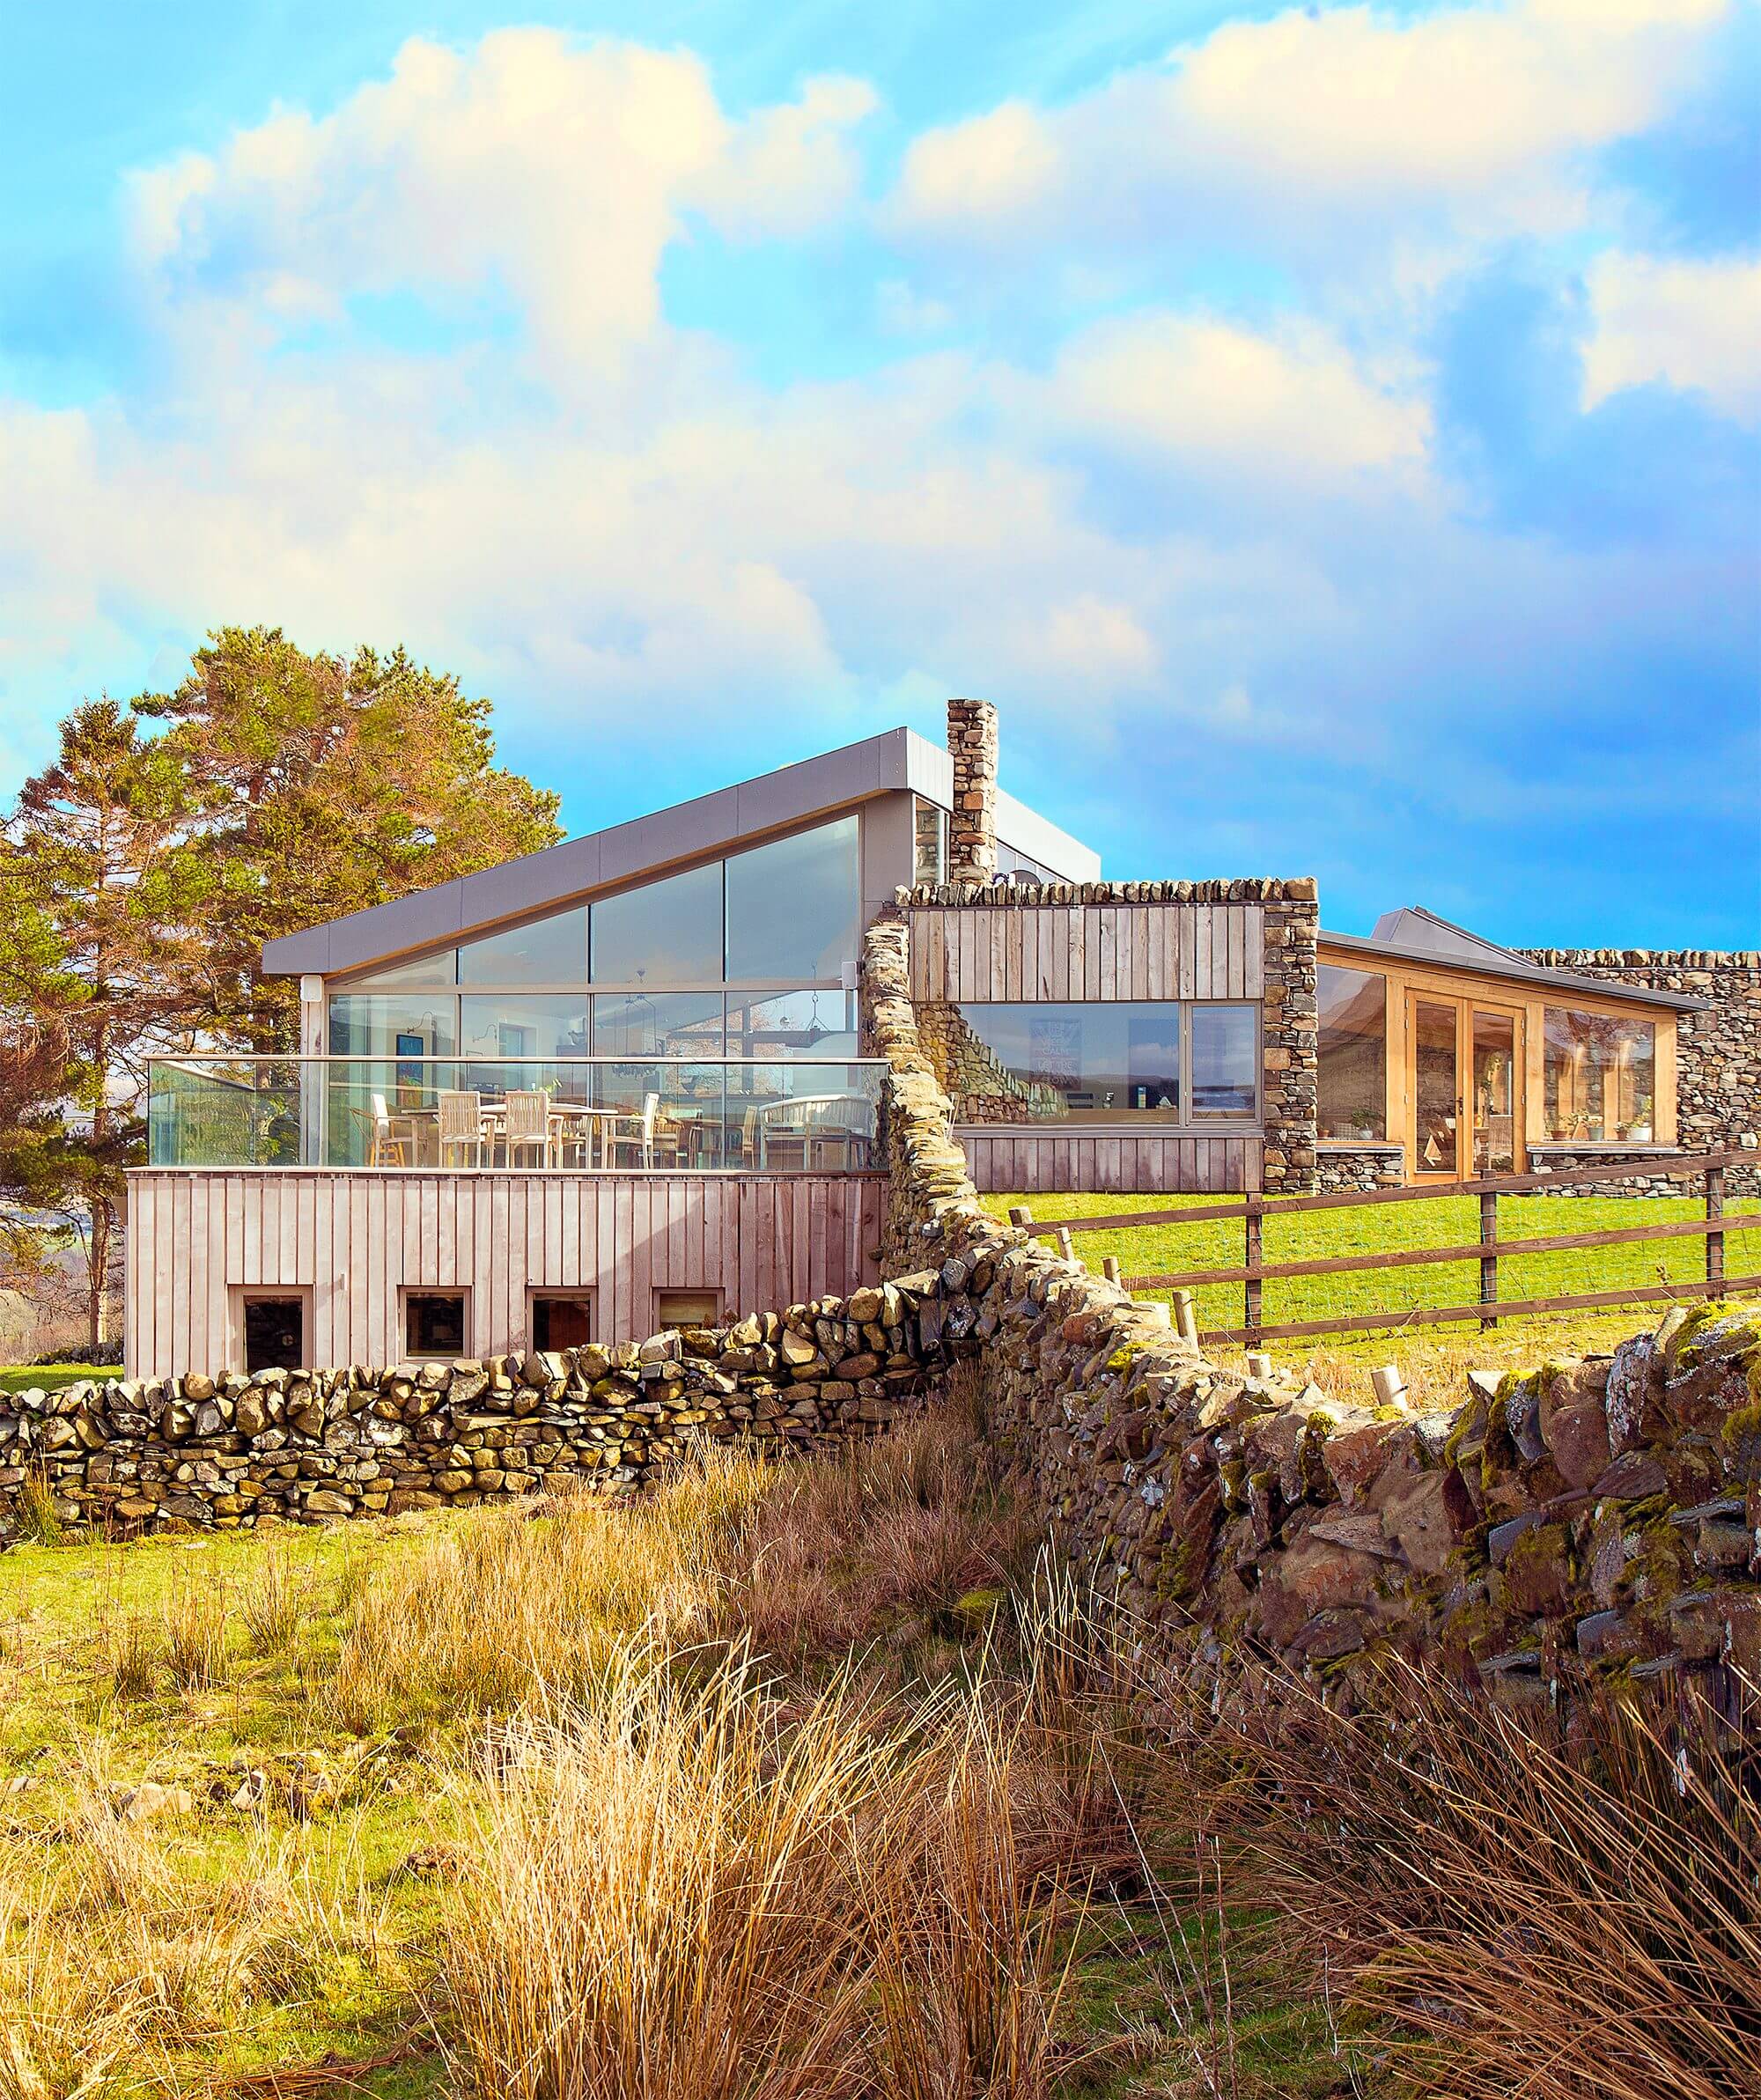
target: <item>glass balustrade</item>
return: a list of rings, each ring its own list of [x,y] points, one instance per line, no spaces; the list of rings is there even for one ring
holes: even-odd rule
[[[207,1056],[153,1060],[149,1079],[148,1149],[151,1166],[568,1169],[580,1171],[860,1171],[877,1165],[875,1145],[882,1064],[873,1062],[392,1057],[290,1058]]]

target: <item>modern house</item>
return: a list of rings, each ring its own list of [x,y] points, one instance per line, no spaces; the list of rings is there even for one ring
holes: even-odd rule
[[[885,1190],[877,1146],[880,1066],[861,1055],[858,962],[864,928],[883,910],[907,916],[913,994],[981,1189],[1294,1190],[1449,1179],[1674,1146],[1682,1030],[1708,998],[1542,965],[1415,910],[1391,914],[1367,939],[1319,932],[1313,881],[1102,883],[1098,854],[999,790],[994,710],[953,701],[946,752],[903,729],[269,944],[265,969],[299,979],[302,1035],[297,1057],[161,1059],[150,1080],[148,1164],[129,1177],[125,1348],[133,1374],[474,1355],[630,1337],[851,1290],[875,1278]]]

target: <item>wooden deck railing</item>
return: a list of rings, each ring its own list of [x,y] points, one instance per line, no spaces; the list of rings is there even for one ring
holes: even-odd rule
[[[1037,1220],[1025,1205],[1011,1210],[1012,1219],[1036,1235],[1055,1237],[1072,1257],[1075,1234],[1242,1220],[1244,1259],[1238,1264],[1116,1276],[1125,1289],[1173,1292],[1178,1325],[1193,1333],[1190,1292],[1197,1287],[1237,1284],[1244,1287],[1242,1325],[1205,1330],[1201,1339],[1249,1342],[1470,1320],[1492,1329],[1500,1318],[1761,1288],[1761,1274],[1727,1275],[1726,1236],[1761,1229],[1761,1212],[1726,1214],[1725,1175],[1730,1166],[1757,1164],[1754,1152],[1726,1151],[1449,1183],[1442,1186],[1280,1198],[1248,1196],[1235,1202]],[[1321,1211],[1364,1209],[1464,1197],[1478,1198],[1480,1230],[1477,1242],[1273,1262],[1263,1258],[1264,1221]],[[1500,1195],[1544,1194],[1575,1186],[1659,1177],[1704,1183],[1704,1217],[1542,1236],[1499,1239],[1496,1208]],[[1499,1258],[1698,1237],[1705,1242],[1705,1284],[1664,1283],[1525,1298],[1499,1298]],[[1479,1294],[1471,1303],[1378,1309],[1268,1325],[1262,1317],[1265,1282],[1472,1262],[1478,1263]]]

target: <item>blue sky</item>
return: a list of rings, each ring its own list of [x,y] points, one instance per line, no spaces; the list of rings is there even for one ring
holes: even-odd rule
[[[268,620],[313,647],[401,641],[494,699],[505,757],[564,791],[570,828],[584,829],[903,719],[935,736],[948,691],[982,692],[1003,709],[1005,784],[1101,847],[1112,875],[1317,873],[1327,924],[1353,932],[1391,904],[1418,902],[1511,942],[1759,946],[1761,383],[1761,10],[1719,0],[1541,0],[1437,8],[866,5],[391,6],[380,0],[151,10],[70,4],[16,11],[0,92],[0,794],[46,756],[55,719],[82,694],[167,683],[210,625]]]

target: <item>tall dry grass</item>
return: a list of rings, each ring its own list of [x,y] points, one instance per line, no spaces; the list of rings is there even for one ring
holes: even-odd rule
[[[536,2100],[921,2100],[952,2092],[1046,2100],[1063,1968],[1057,1952],[1079,1864],[1068,1839],[1082,1828],[1030,1732],[1006,1716],[1006,1687],[945,1685],[915,1708],[880,1706],[848,1677],[806,1697],[787,1698],[749,1662],[726,1655],[698,1681],[682,1679],[674,1657],[635,1647],[593,1701],[502,1733],[468,1875],[449,1920],[445,1962],[456,2079],[465,2093]]]
[[[635,1640],[687,1644],[697,1636],[740,1555],[739,1540],[773,1478],[773,1469],[747,1455],[711,1448],[692,1467],[635,1504],[609,1504],[585,1493],[511,1511],[488,1510],[372,1573],[352,1594],[337,1664],[323,1694],[328,1712],[344,1727],[361,1733],[418,1714],[504,1713],[528,1700],[567,1705],[615,1680],[626,1649]]]
[[[313,2000],[339,1960],[365,1973],[394,1973],[398,1957],[382,1892],[372,1888],[353,1826],[310,1842],[258,1831],[224,1880],[203,1875],[192,1858],[188,1816],[137,1824],[116,1814],[105,1774],[108,1750],[97,1738],[81,1758],[87,1776],[52,1845],[0,1859],[0,2100],[121,2100],[194,2090],[191,2062],[223,2050],[243,2018]]]
[[[1374,2031],[1409,2093],[1453,2100],[1726,2100],[1761,2090],[1761,1810],[1753,1698],[1739,1728],[1691,1695],[1673,1701],[1616,1688],[1588,1693],[1566,1722],[1507,1711],[1434,1673],[1391,1665],[1374,1710],[1343,1714],[1308,1688],[1264,1677],[1205,1732],[1194,1707],[1161,1700],[1170,1733],[1161,1790],[1172,1818],[1204,1816],[1233,1843],[1237,1893],[1271,1905],[1351,2015]]]

